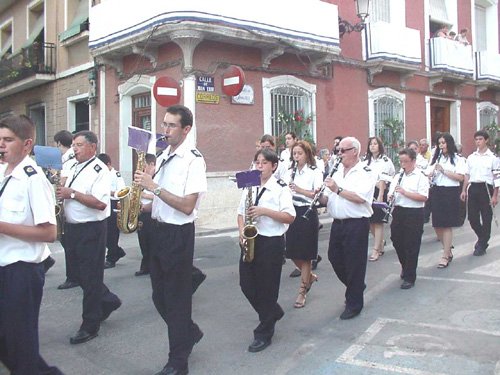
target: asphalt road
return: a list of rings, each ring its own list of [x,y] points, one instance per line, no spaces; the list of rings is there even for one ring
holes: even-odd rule
[[[302,310],[293,308],[300,280],[287,277],[293,268],[289,260],[283,268],[279,302],[287,314],[277,325],[272,346],[260,353],[248,353],[247,348],[252,339],[252,332],[257,323],[257,316],[239,290],[237,237],[235,232],[197,237],[195,264],[209,276],[196,293],[193,302],[193,318],[206,334],[190,356],[190,374],[281,374],[500,374],[500,229],[494,228],[487,255],[482,257],[471,256],[475,240],[468,223],[454,231],[454,260],[448,268],[440,270],[436,266],[441,255],[440,246],[431,227],[426,224],[421,252],[416,286],[409,290],[400,290],[399,265],[387,233],[386,253],[379,261],[368,264],[364,311],[356,318],[346,322],[337,319],[343,310],[344,288],[335,276],[326,256],[330,220],[324,219],[325,225],[320,234],[320,254],[324,257],[317,270],[319,282],[315,283]],[[58,263],[48,272],[40,317],[40,341],[41,351],[46,360],[69,375],[139,375],[154,374],[164,366],[168,352],[167,329],[152,304],[149,277],[134,277],[140,260],[136,234],[122,236],[121,243],[128,255],[113,268],[105,271],[105,282],[123,301],[123,305],[102,326],[97,338],[87,343],[75,346],[69,344],[69,337],[76,332],[80,323],[82,293],[79,288],[61,291],[55,287],[64,280],[64,257],[58,244],[51,245]],[[8,373],[1,369],[0,374]]]

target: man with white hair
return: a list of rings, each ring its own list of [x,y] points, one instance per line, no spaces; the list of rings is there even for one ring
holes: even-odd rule
[[[360,161],[360,143],[355,137],[346,137],[341,140],[338,150],[338,157],[342,157],[342,162],[337,172],[331,177],[327,177],[325,181],[327,194],[320,198],[321,203],[326,204],[329,214],[334,218],[331,228],[328,253],[329,259],[337,276],[346,287],[345,311],[340,315],[340,319],[344,320],[353,318],[359,314],[364,306],[363,294],[365,287],[365,277],[367,262],[367,252],[369,233],[369,219],[373,213],[372,205],[375,183],[369,167],[363,165]]]

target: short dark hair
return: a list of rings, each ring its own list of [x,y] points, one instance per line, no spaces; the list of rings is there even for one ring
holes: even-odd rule
[[[272,135],[266,134],[265,134],[261,137],[260,142],[261,143],[268,142],[273,146],[275,146],[275,139]]]
[[[145,159],[147,165],[148,164],[156,163],[156,156],[153,154],[149,154],[149,153],[145,155]]]
[[[35,135],[35,126],[31,119],[25,115],[10,115],[0,120],[0,128],[6,128],[10,130],[18,137],[22,140],[33,139],[34,141]]]
[[[166,112],[171,114],[174,115],[179,115],[181,116],[180,121],[182,128],[193,125],[193,115],[190,109],[182,105],[174,105],[167,108]]]
[[[294,139],[297,139],[297,137],[296,133],[292,131],[288,131],[285,135],[285,136],[288,135],[292,135],[290,136]]]
[[[76,138],[81,136],[85,138],[87,142],[93,144],[97,145],[98,144],[98,140],[97,136],[94,132],[87,130],[83,130],[74,134],[73,139],[77,139]]]
[[[70,148],[72,143],[73,137],[73,135],[67,130],[62,130],[57,132],[54,136],[54,142],[59,143],[65,147]]]
[[[474,133],[474,138],[481,136],[482,137],[486,140],[490,139],[489,138],[489,134],[484,130],[479,130]]]
[[[257,151],[254,157],[254,161],[256,161],[259,155],[263,155],[264,159],[270,162],[274,165],[275,164],[277,165],[279,161],[279,158],[277,154],[272,150],[268,148],[264,148],[262,149]],[[276,169],[275,167],[273,171]]]
[[[111,164],[111,159],[109,155],[105,153],[101,153],[96,157],[101,160],[104,164],[109,165]]]
[[[404,148],[398,152],[398,155],[405,155],[409,156],[411,160],[416,160],[416,152],[412,149],[408,148]]]

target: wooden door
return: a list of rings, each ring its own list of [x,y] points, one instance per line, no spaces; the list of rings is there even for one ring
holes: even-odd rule
[[[433,145],[436,140],[435,138],[436,132],[450,132],[450,102],[446,101],[432,99],[430,103],[431,115],[431,134]]]

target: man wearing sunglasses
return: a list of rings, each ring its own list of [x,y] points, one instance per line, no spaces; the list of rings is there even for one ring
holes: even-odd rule
[[[338,150],[338,157],[342,158],[338,171],[325,179],[325,195],[320,198],[320,202],[326,205],[329,214],[334,218],[331,228],[328,253],[329,259],[338,278],[346,287],[345,311],[340,315],[340,319],[344,320],[353,318],[359,314],[363,307],[363,294],[365,287],[365,276],[366,270],[369,227],[369,219],[373,213],[371,205],[375,184],[369,168],[360,163],[360,143],[355,137],[346,137],[341,140]]]

